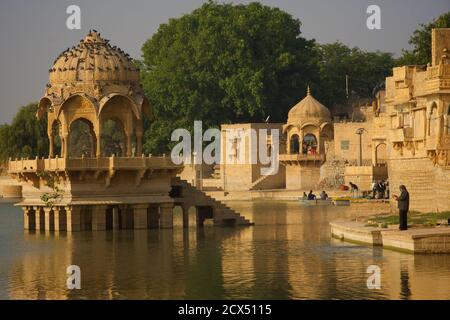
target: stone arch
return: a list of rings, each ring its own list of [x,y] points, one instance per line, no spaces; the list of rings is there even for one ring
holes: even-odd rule
[[[113,102],[118,99],[126,99],[126,100],[129,104],[129,106],[131,110],[136,118],[136,119],[140,119],[141,115],[140,111],[137,106],[135,101],[129,97],[125,95],[117,93],[113,93],[104,97],[100,100],[99,113],[101,115],[104,109],[104,108]],[[144,103],[145,99],[143,102]]]
[[[53,120],[53,121],[50,126],[49,131],[49,156],[53,158],[57,154],[60,158],[63,154],[62,153],[62,141],[61,137],[62,133],[62,128],[61,124],[59,120]]]
[[[67,144],[67,156],[72,157],[95,157],[96,151],[96,145],[97,139],[93,123],[87,119],[83,117],[79,117],[70,122],[69,131],[66,144]]]
[[[36,115],[39,120],[43,119],[43,118],[45,114],[50,108],[52,104],[52,101],[47,97],[43,97],[39,102],[37,111]]]
[[[386,143],[383,142],[378,144],[375,149],[375,164],[379,166],[383,166],[386,165],[387,157],[387,148]]]
[[[83,111],[84,114],[89,113],[93,115],[97,116],[98,110],[98,104],[95,99],[91,97],[84,93],[75,93],[68,97],[62,104],[57,113],[56,118],[59,118],[62,112],[65,111],[69,114],[66,118],[70,121],[71,117],[70,118],[70,113],[74,114],[78,111]],[[92,107],[92,110],[82,110],[83,108],[86,109],[89,107]],[[91,121],[94,120],[91,115]]]
[[[302,140],[302,153],[305,154],[316,154],[317,152],[318,144],[318,140],[315,134],[311,133],[306,133],[308,134],[305,134]]]
[[[125,137],[125,149],[124,156],[131,156],[134,154],[140,155],[142,150],[142,137],[143,133],[142,126],[142,118],[141,118],[134,102],[129,97],[122,95],[116,94],[106,99],[102,99],[99,117],[100,121],[100,132],[104,133],[102,128],[105,121],[112,119],[118,120],[121,124]]]
[[[101,125],[102,127],[100,139],[101,139],[101,148],[102,156],[106,156],[108,157],[113,155],[117,156],[122,157],[126,155],[126,138],[123,124],[121,120],[115,117],[103,119]]]
[[[300,153],[300,139],[299,135],[295,133],[290,136],[289,142],[289,146],[290,154],[296,154]]]
[[[332,125],[329,123],[325,123],[321,125],[321,126],[319,142],[319,152],[324,154],[328,152],[330,148],[331,150],[332,148],[332,142],[334,138],[334,133]]]

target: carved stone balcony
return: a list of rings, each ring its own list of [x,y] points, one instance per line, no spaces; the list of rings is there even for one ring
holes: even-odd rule
[[[279,161],[284,164],[286,165],[290,165],[313,164],[322,164],[325,160],[325,155],[323,154],[282,154],[280,155],[279,156]]]

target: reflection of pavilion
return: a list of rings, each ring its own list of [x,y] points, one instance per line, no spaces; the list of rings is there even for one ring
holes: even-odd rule
[[[312,189],[320,179],[320,167],[325,160],[325,145],[333,140],[333,129],[331,123],[331,115],[328,109],[315,99],[308,88],[307,96],[297,104],[289,111],[287,124],[283,126],[283,132],[287,134],[287,154],[280,155],[280,160],[286,167],[286,189]]]
[[[182,170],[182,165],[176,165],[167,157],[143,156],[142,151],[143,115],[151,116],[150,107],[139,83],[139,70],[134,66],[131,58],[119,48],[112,46],[95,31],[88,34],[79,44],[63,52],[56,60],[50,71],[50,79],[44,97],[40,100],[37,117],[47,117],[50,146],[48,159],[26,159],[10,161],[8,171],[13,177],[31,185],[23,193],[24,200],[20,205],[25,209],[24,221],[25,229],[68,230],[140,229],[154,227],[171,228],[173,224],[173,209],[176,196],[178,204],[183,206],[184,214],[187,218],[188,205],[196,207],[201,225],[204,219],[213,219],[216,225],[250,223],[238,214],[212,198],[202,198],[199,204],[196,199],[204,195],[189,184],[174,177]],[[41,198],[46,194],[55,195],[55,189],[59,199],[52,208]],[[57,191],[53,184],[61,191]]]

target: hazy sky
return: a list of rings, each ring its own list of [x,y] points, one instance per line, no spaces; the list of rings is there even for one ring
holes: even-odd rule
[[[40,99],[48,79],[48,71],[57,55],[67,48],[78,43],[90,29],[96,29],[114,45],[117,45],[133,57],[140,58],[142,44],[157,30],[159,25],[172,17],[177,17],[198,7],[206,1],[198,0],[68,0],[0,0],[0,123],[9,122],[20,106]],[[350,46],[357,46],[366,50],[381,50],[399,54],[402,48],[408,48],[408,38],[420,23],[425,23],[445,12],[450,11],[450,0],[265,0],[260,2],[283,9],[303,22],[302,30],[303,36],[309,39],[314,37],[320,44],[339,40]],[[81,30],[70,30],[66,28],[66,9],[71,3],[81,7]],[[380,6],[382,30],[369,30],[366,26],[366,8],[372,4]],[[236,3],[246,3],[250,1],[225,1]]]

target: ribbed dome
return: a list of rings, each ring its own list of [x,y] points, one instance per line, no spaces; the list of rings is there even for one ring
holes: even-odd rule
[[[108,40],[103,39],[98,32],[94,30],[89,33],[79,44],[66,50],[58,56],[50,72],[50,85],[55,84],[79,82],[85,83],[94,82],[139,82],[139,70],[133,65],[132,60],[125,52],[115,46],[111,46]]]
[[[331,122],[331,114],[328,108],[327,108],[314,98],[311,94],[309,87],[308,86],[307,96],[293,107],[291,109],[288,114],[288,119],[287,123],[290,124],[300,125],[306,122],[310,121],[322,123],[323,122]]]

